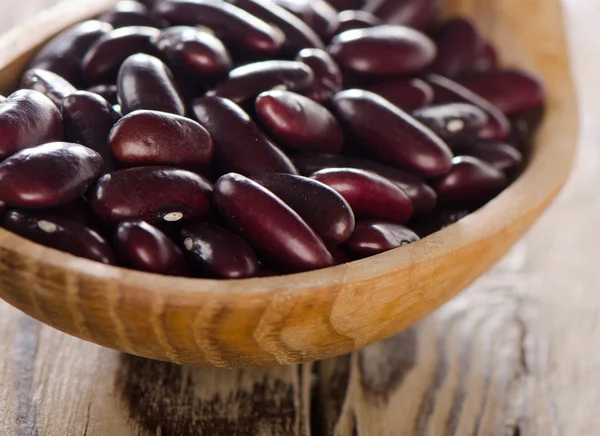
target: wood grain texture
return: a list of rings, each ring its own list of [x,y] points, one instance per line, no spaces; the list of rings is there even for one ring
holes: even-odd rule
[[[530,165],[516,182],[493,201],[457,224],[414,244],[367,259],[324,270],[290,276],[234,281],[197,280],[159,276],[102,265],[42,247],[0,229],[0,297],[42,322],[80,338],[132,354],[179,363],[228,367],[264,366],[304,362],[343,354],[389,336],[408,327],[456,295],[495,263],[524,233],[556,195],[567,177],[576,145],[577,111],[563,32],[562,14],[557,0],[529,0],[529,5],[541,9],[538,18],[524,26],[521,18],[522,0],[446,0],[447,11],[470,12],[478,19],[491,40],[495,41],[507,63],[528,66],[543,74],[549,93],[546,119],[538,136]],[[0,92],[12,86],[32,49],[60,29],[111,4],[115,0],[71,0],[0,39]]]

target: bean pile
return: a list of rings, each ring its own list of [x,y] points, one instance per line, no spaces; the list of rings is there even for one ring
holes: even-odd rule
[[[96,19],[77,24],[52,39],[34,57],[22,77],[20,89],[0,102],[0,225],[6,229],[38,243],[100,262],[168,275],[233,279],[310,271],[370,256],[416,241],[464,217],[499,194],[520,173],[544,98],[543,86],[532,73],[499,68],[495,50],[469,18],[458,18],[437,22],[437,1],[355,0],[148,0],[122,1]]]

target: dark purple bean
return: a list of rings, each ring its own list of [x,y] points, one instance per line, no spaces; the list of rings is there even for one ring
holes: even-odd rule
[[[1,219],[3,215],[7,212],[8,208],[9,208],[7,204],[1,201],[0,202],[0,219]]]
[[[328,102],[335,94],[343,89],[342,73],[336,63],[327,52],[318,48],[314,49],[310,48],[301,50],[297,55],[296,60],[305,64],[313,71],[314,79],[312,83],[304,93],[308,97],[320,103]]]
[[[131,26],[114,30],[101,38],[90,48],[83,61],[83,73],[85,78],[90,84],[94,84],[114,81],[123,62],[130,56],[139,53],[143,53],[152,55],[156,54],[156,50],[152,43],[160,34],[160,30],[152,27],[138,26]]]
[[[195,264],[197,264],[203,275],[211,277],[229,279],[239,279],[257,276],[260,266],[253,250],[243,239],[231,232],[215,225],[207,223],[195,223],[183,228],[181,234],[183,245]]]
[[[313,174],[312,178],[331,187],[344,197],[357,217],[368,218],[384,219],[399,223],[403,223],[409,220],[413,213],[413,205],[407,194],[391,181],[372,172],[349,168],[334,168],[319,171]]]
[[[337,27],[337,11],[324,0],[275,0],[275,2],[292,13],[297,16],[304,22],[318,35],[325,40],[329,39]]]
[[[383,97],[393,104],[406,111],[412,111],[429,105],[433,102],[434,94],[433,90],[428,83],[420,79],[394,79],[394,80],[376,83],[364,88]]]
[[[18,151],[45,143],[63,139],[63,131],[62,118],[59,110],[51,100],[40,92],[31,90],[19,90],[0,103],[0,161]]]
[[[270,141],[259,128],[241,108],[229,100],[218,97],[204,97],[194,101],[194,113],[199,122],[209,131],[215,146],[215,160],[219,168],[225,172],[238,172],[247,176],[270,172],[295,174],[297,172],[289,158]]]
[[[88,187],[101,173],[103,163],[100,155],[89,148],[76,144],[57,142],[43,145],[23,150],[11,156],[0,164],[0,199],[13,207],[34,208],[47,208],[68,202],[82,195]]]
[[[179,94],[171,72],[167,66],[159,59],[152,56],[140,53],[131,56],[124,61],[120,69],[118,77],[118,89],[120,102],[124,115],[137,110],[152,110],[165,112],[183,116],[185,112],[185,106]]]
[[[412,112],[412,116],[429,128],[448,144],[455,144],[462,141],[467,141],[475,139],[479,136],[481,130],[485,128],[488,124],[489,119],[487,114],[482,110],[476,106],[465,103],[450,103],[439,105],[431,106],[419,109]]]
[[[100,154],[104,162],[102,174],[113,171],[117,167],[108,147],[108,136],[119,116],[113,109],[110,103],[99,95],[84,91],[79,91],[70,95],[63,100],[62,109],[66,141],[84,145]]]
[[[55,37],[49,42],[37,53],[29,64],[28,69],[42,69],[54,72],[64,78],[69,82],[77,85],[82,82],[82,59],[91,47],[97,40],[111,32],[113,28],[110,24],[95,20],[90,20],[78,24],[64,31]]]
[[[179,276],[189,276],[190,271],[188,262],[183,253],[175,243],[171,240],[159,229],[143,221],[122,222],[117,227],[114,240],[114,245],[118,256],[122,264],[127,267],[147,272],[166,275]]]
[[[248,64],[234,69],[230,71],[228,77],[213,90],[209,91],[207,95],[227,98],[238,104],[254,98],[262,92],[281,87],[291,91],[304,91],[313,83],[314,75],[311,69],[301,62],[273,60],[275,61],[265,61]]]
[[[53,214],[30,211],[16,211],[12,210],[2,220],[2,227],[36,243],[94,261],[106,264],[115,264],[114,255],[110,246],[98,233],[80,223]]]
[[[287,91],[270,91],[260,94],[256,101],[256,113],[259,120],[269,133],[282,147],[293,150],[304,151],[330,152],[335,153],[340,152],[344,144],[344,137],[341,127],[333,115],[324,107],[309,98]]]
[[[49,213],[55,214],[73,221],[77,222],[86,226],[92,228],[92,218],[87,207],[87,202],[83,197],[79,197],[69,202],[62,204],[48,210]]]
[[[538,107],[543,103],[545,96],[544,88],[540,79],[529,72],[513,70],[497,70],[476,74],[470,74],[459,79],[458,82],[473,92],[479,95],[490,102],[497,107],[507,115],[514,115]]]
[[[409,225],[422,239],[453,224],[457,222],[471,213],[471,211],[466,209],[436,209],[433,213],[423,218],[415,220],[410,222]]]
[[[285,174],[263,174],[251,178],[273,193],[300,215],[325,242],[338,245],[344,242],[351,236],[354,229],[355,221],[353,212],[349,204],[338,192],[326,185],[315,180],[300,176]]]
[[[338,25],[334,33],[336,35],[348,30],[360,29],[378,26],[384,24],[379,18],[368,12],[357,10],[344,10],[338,14]]]
[[[389,222],[374,220],[358,221],[354,234],[342,247],[352,258],[360,259],[372,256],[418,241],[419,238],[417,234],[405,226]]]
[[[484,43],[480,48],[480,49],[473,64],[470,69],[476,72],[484,72],[497,69],[498,67],[498,55],[495,48],[489,43]]]
[[[190,119],[168,113],[152,111],[136,111],[127,115],[117,122],[110,134],[109,146],[111,152],[120,163],[131,166],[152,165],[168,165],[184,167],[193,169],[208,166],[214,154],[214,148],[211,137],[204,127]]]
[[[22,77],[20,87],[26,89],[30,89],[38,91],[50,98],[56,105],[59,109],[61,107],[63,99],[67,96],[77,91],[77,89],[69,82],[57,74],[50,71],[39,69],[32,69],[26,71]]]
[[[434,182],[433,186],[437,193],[440,204],[453,207],[466,208],[477,207],[490,200],[498,194],[506,187],[508,182],[505,174],[486,163],[476,158],[468,156],[458,156],[453,159],[453,165],[451,171]]]
[[[401,188],[409,197],[413,204],[414,216],[421,216],[426,215],[434,209],[437,197],[435,191],[420,179],[399,169],[363,159],[339,155],[327,154],[318,154],[306,153],[294,157],[293,161],[300,173],[305,176],[309,176],[320,170],[331,168],[354,168],[373,172],[391,181]]]
[[[477,142],[463,143],[453,147],[453,151],[458,155],[473,156],[487,163],[496,169],[508,173],[520,168],[523,162],[523,155],[513,146],[503,142],[497,141],[479,141]]]
[[[86,91],[99,95],[109,102],[112,105],[118,105],[118,89],[116,84],[103,84],[99,85],[96,85],[89,88]]]
[[[346,253],[336,245],[327,245],[327,248],[331,255],[335,266],[343,264],[350,262],[350,259]]]
[[[442,23],[438,29],[434,32],[433,37],[437,47],[437,55],[430,67],[430,71],[446,76],[453,76],[461,73],[471,68],[475,62],[484,45],[483,39],[477,28],[475,23],[470,19],[461,17],[452,19]]]
[[[171,0],[159,2],[154,9],[157,15],[176,25],[204,26],[213,30],[218,38],[224,41],[226,45],[258,55],[274,55],[279,51],[285,39],[282,32],[258,18],[235,6],[220,0]]]
[[[504,114],[495,106],[487,100],[454,81],[438,75],[431,74],[426,77],[427,82],[434,88],[434,103],[438,104],[447,103],[460,102],[472,104],[486,112],[489,118],[488,126],[480,132],[481,139],[489,139],[502,140],[508,136],[510,129],[510,123]]]
[[[154,43],[157,49],[168,62],[175,72],[184,75],[191,81],[196,83],[214,79],[225,75],[232,67],[232,61],[229,53],[221,41],[210,33],[193,27],[183,26],[175,26],[163,30],[160,35]]]
[[[532,138],[535,131],[532,131],[531,127],[525,119],[521,118],[517,118],[511,121],[511,126],[510,133],[506,141],[506,142],[514,147],[521,152],[525,153],[529,150],[531,143]]]
[[[400,75],[418,72],[429,66],[435,57],[436,49],[432,41],[424,34],[408,27],[387,25],[344,32],[335,37],[328,49],[329,52],[342,68],[361,74],[376,75]]]
[[[214,189],[214,200],[221,214],[232,228],[238,233],[266,260],[276,268],[286,272],[299,272],[327,267],[333,265],[333,259],[323,242],[300,216],[272,193],[257,183],[239,174],[232,173],[219,178]]]
[[[367,91],[359,90],[347,90],[339,93],[333,98],[333,109],[345,128],[347,136],[355,138],[366,148],[380,159],[417,175],[430,177],[444,174],[450,170],[452,154],[447,145],[427,128],[403,111],[378,95]]]
[[[122,0],[106,12],[99,16],[99,20],[110,23],[115,28],[119,28],[133,26],[143,26],[161,28],[166,27],[167,23],[151,15],[150,12],[146,6],[136,1]]]
[[[324,44],[316,33],[300,19],[285,9],[270,0],[230,0],[233,4],[266,22],[271,24],[281,30],[285,36],[285,40],[281,51],[294,55],[304,48],[324,48]]]
[[[206,179],[189,171],[168,167],[139,167],[122,170],[107,174],[100,178],[90,195],[90,206],[96,216],[107,222],[116,222],[141,219],[152,223],[164,221],[168,223],[183,220],[203,219],[211,213],[211,185]]]
[[[440,7],[441,0],[368,0],[363,9],[379,17],[385,21],[390,23],[402,25],[419,29],[429,29],[435,21]]]

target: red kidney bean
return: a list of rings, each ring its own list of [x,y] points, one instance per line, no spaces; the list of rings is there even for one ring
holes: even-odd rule
[[[122,264],[127,267],[147,272],[166,275],[179,276],[189,276],[190,272],[189,264],[183,253],[175,243],[171,240],[159,229],[143,221],[130,221],[118,224],[115,234],[114,243],[117,254]]]
[[[154,55],[157,51],[151,42],[160,35],[160,30],[152,27],[140,26],[131,26],[114,30],[100,38],[90,49],[87,53],[83,61],[83,73],[86,80],[92,84],[114,81],[123,62],[130,56],[139,53],[143,53]]]
[[[110,23],[115,28],[119,28],[133,26],[144,26],[160,28],[166,27],[167,23],[151,15],[150,12],[146,6],[136,1],[124,0],[120,1],[108,11],[99,16],[99,20]]]
[[[449,20],[441,24],[434,32],[433,37],[437,47],[437,55],[430,67],[430,71],[446,76],[453,76],[461,73],[471,68],[484,46],[484,41],[475,24],[471,19],[459,17]]]
[[[495,48],[489,43],[484,43],[481,47],[472,66],[471,65],[471,70],[478,72],[484,72],[496,69],[498,68],[498,55]]]
[[[306,97],[287,91],[269,91],[259,95],[256,101],[256,113],[259,120],[269,133],[282,147],[293,150],[303,151],[340,152],[344,144],[344,138],[342,130],[336,119],[326,108]]]
[[[220,178],[214,186],[214,200],[220,212],[231,228],[241,235],[263,258],[276,268],[286,272],[299,272],[327,267],[333,265],[333,259],[323,242],[300,216],[272,193],[257,183],[239,174],[231,173]]]
[[[205,223],[194,223],[182,229],[181,235],[185,249],[191,256],[194,263],[198,265],[203,275],[216,278],[233,279],[251,278],[257,275],[260,268],[257,257],[252,249],[243,239],[231,232],[213,224]]]
[[[313,174],[312,178],[331,187],[344,197],[357,217],[384,219],[399,223],[403,223],[409,220],[413,213],[413,205],[407,194],[395,184],[387,179],[372,172],[350,168],[334,168],[319,171]]]
[[[97,40],[111,32],[113,28],[110,24],[95,20],[90,20],[75,25],[71,27],[59,34],[43,46],[43,47],[33,58],[28,67],[30,69],[42,69],[54,72],[74,84],[80,84],[82,80],[82,59],[91,47]]]
[[[158,50],[176,72],[182,74],[191,81],[198,82],[215,79],[224,75],[232,68],[232,61],[229,53],[221,41],[210,33],[193,27],[183,26],[175,26],[163,30],[154,43]]]
[[[104,162],[102,174],[110,172],[117,168],[113,157],[108,148],[108,136],[119,116],[113,109],[110,103],[100,96],[86,91],[79,91],[66,97],[63,101],[62,110],[66,141],[84,145],[100,154]]]
[[[521,152],[524,153],[528,151],[530,147],[533,134],[532,130],[529,124],[525,119],[521,118],[517,118],[511,121],[511,130],[506,142],[514,147]]]
[[[279,51],[284,41],[284,36],[282,32],[260,19],[233,5],[220,0],[170,0],[158,2],[154,9],[155,13],[175,25],[204,26],[213,30],[218,38],[234,48],[258,55],[274,55]]]
[[[148,165],[170,165],[191,168],[205,167],[209,164],[214,154],[214,147],[210,136],[206,129],[193,120],[176,115],[153,111],[136,111],[127,115],[118,121],[110,133],[109,146],[111,152],[120,163],[127,165],[135,166]]]
[[[364,88],[379,95],[405,111],[412,111],[430,105],[433,101],[434,95],[433,90],[429,84],[422,80],[416,79],[396,79],[389,81],[379,82]]]
[[[96,216],[107,222],[116,222],[141,219],[152,223],[163,221],[169,223],[184,220],[201,219],[209,215],[211,208],[211,185],[206,179],[189,171],[168,167],[160,167],[155,166],[133,168],[122,170],[107,174],[101,177],[90,194],[90,207]]]
[[[230,72],[227,78],[213,90],[209,91],[207,95],[227,98],[237,103],[241,103],[249,99],[255,98],[260,93],[276,88],[284,88],[291,91],[301,91],[306,89],[312,84],[314,77],[312,70],[301,62],[289,61],[265,61],[248,64],[234,69]]]
[[[488,126],[480,132],[481,139],[490,139],[501,140],[506,138],[510,130],[510,123],[504,114],[495,106],[487,100],[469,90],[456,82],[444,77],[437,75],[431,74],[426,77],[427,82],[434,88],[434,103],[439,104],[446,103],[459,102],[468,103],[476,106],[486,112],[489,118]]]
[[[334,38],[328,50],[341,67],[357,73],[380,76],[385,75],[399,75],[419,72],[431,64],[436,54],[436,48],[432,41],[424,34],[418,31],[407,27],[387,25],[363,29],[353,30],[341,33]]]
[[[422,238],[424,238],[457,222],[470,214],[470,210],[464,209],[436,209],[433,213],[419,220],[415,220],[409,224],[414,231]]]
[[[215,148],[215,161],[222,171],[228,172],[235,171],[247,176],[271,172],[296,174],[296,170],[288,157],[271,142],[243,110],[234,103],[226,99],[218,97],[204,97],[194,101],[194,112],[197,119],[209,132],[214,142]]]
[[[403,25],[419,29],[428,29],[435,22],[440,6],[441,0],[369,0],[363,9],[379,17],[385,21],[390,23]]]
[[[405,226],[389,222],[376,220],[358,221],[354,234],[342,247],[352,258],[360,259],[373,256],[420,240],[417,234]]]
[[[305,95],[318,102],[324,103],[330,100],[335,94],[343,89],[342,73],[335,62],[327,52],[318,48],[311,48],[301,50],[296,57],[296,61],[304,63],[313,71],[314,79],[311,85],[304,92]]]
[[[433,186],[437,193],[440,204],[453,207],[466,208],[477,207],[490,200],[498,194],[507,186],[508,182],[505,174],[486,163],[476,158],[468,156],[458,156],[453,159],[453,165],[451,171],[434,182]]]
[[[520,168],[523,162],[523,155],[514,147],[506,143],[498,141],[478,141],[459,144],[452,149],[458,155],[463,155],[476,157],[482,161],[487,163],[498,170],[509,173]]]
[[[92,218],[88,210],[86,201],[83,197],[79,197],[69,202],[62,204],[48,210],[49,213],[55,214],[60,216],[87,226],[93,229],[92,222]]]
[[[152,110],[165,112],[183,116],[185,112],[185,106],[179,94],[171,72],[167,66],[159,59],[152,56],[140,53],[131,56],[124,61],[120,69],[118,77],[118,86],[119,98],[122,109],[125,114],[138,110]]]
[[[116,84],[102,84],[100,85],[96,85],[89,88],[86,91],[99,95],[109,102],[112,105],[118,105],[118,89]]]
[[[360,29],[378,26],[384,24],[379,18],[368,12],[357,10],[344,10],[338,14],[338,25],[334,33],[336,35],[348,30]]]
[[[251,178],[273,193],[300,215],[325,242],[332,244],[341,244],[349,238],[354,230],[355,220],[353,212],[349,204],[338,192],[326,185],[315,180],[300,176],[285,174],[263,174]]]
[[[430,106],[415,110],[411,115],[428,127],[448,144],[454,144],[461,141],[476,139],[479,135],[480,131],[488,125],[489,118],[485,112],[476,106],[465,103],[450,103],[440,105]]]
[[[291,13],[270,0],[230,0],[233,4],[266,22],[271,24],[281,30],[285,36],[285,40],[283,44],[282,51],[291,55],[295,55],[299,51],[304,48],[324,48],[324,45],[320,38],[307,24]]]
[[[339,11],[350,10],[359,10],[363,8],[366,4],[366,0],[327,0],[328,3],[334,8]]]
[[[0,164],[0,199],[13,207],[34,208],[47,208],[68,202],[82,195],[93,181],[100,175],[103,163],[100,155],[89,148],[76,144],[57,142],[43,145],[23,150],[11,156]]]
[[[304,22],[323,39],[328,39],[333,33],[338,25],[337,18],[337,11],[333,8],[324,0],[275,0],[276,3],[288,10],[300,18]]]
[[[62,104],[62,100],[67,96],[77,91],[77,89],[70,83],[60,76],[50,71],[39,69],[32,69],[25,72],[21,80],[21,88],[35,90],[40,92],[52,100],[59,109]]]
[[[12,232],[28,239],[36,243],[94,261],[106,264],[115,264],[114,255],[110,246],[98,233],[80,223],[56,215],[31,211],[18,211],[12,210],[2,220],[2,227]]]
[[[333,260],[333,265],[335,266],[343,264],[350,262],[350,259],[346,253],[339,247],[335,245],[327,245],[328,250],[332,256]]]
[[[347,90],[339,93],[333,98],[333,109],[345,128],[347,136],[355,138],[365,147],[379,158],[383,160],[417,175],[426,176],[435,176],[447,173],[451,166],[452,154],[447,145],[427,128],[406,113],[378,95],[367,91],[359,90]]]
[[[329,154],[322,154],[306,153],[295,156],[293,161],[300,173],[305,176],[309,176],[321,170],[331,168],[354,168],[373,172],[391,181],[401,188],[409,197],[413,204],[413,216],[420,216],[426,215],[434,209],[437,197],[435,191],[420,179],[399,169],[391,167],[364,159],[339,155]]]
[[[0,202],[0,218],[5,214],[8,209],[8,205],[5,203],[1,201]]]
[[[459,79],[458,82],[473,92],[479,95],[490,102],[497,107],[507,115],[515,115],[540,106],[544,100],[544,87],[539,78],[529,72],[513,70],[497,70],[474,74],[467,75]]]

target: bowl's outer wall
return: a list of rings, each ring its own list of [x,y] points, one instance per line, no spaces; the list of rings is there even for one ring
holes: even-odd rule
[[[456,224],[414,244],[372,258],[324,270],[290,276],[236,281],[196,280],[164,277],[101,265],[40,246],[0,229],[0,297],[38,320],[74,336],[129,353],[171,362],[232,367],[294,363],[325,358],[345,353],[391,335],[413,324],[461,291],[494,264],[516,242],[554,198],[568,177],[577,141],[577,108],[571,76],[559,0],[528,0],[528,11],[536,10],[535,21],[522,14],[523,0],[448,0],[445,14],[466,13],[475,17],[488,37],[499,47],[506,64],[529,67],[543,75],[549,96],[546,119],[539,133],[530,166],[513,185],[485,207]],[[115,0],[72,0],[50,10],[0,39],[0,91],[8,92],[16,86],[18,78],[35,48],[65,27],[101,12]]]

